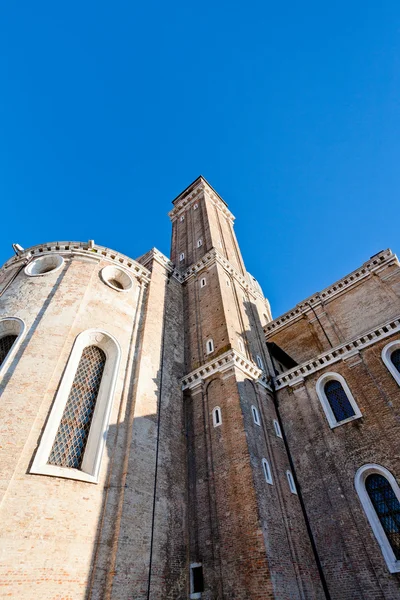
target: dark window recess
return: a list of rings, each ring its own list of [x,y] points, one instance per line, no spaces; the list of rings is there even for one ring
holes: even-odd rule
[[[390,544],[397,560],[400,560],[400,503],[395,494],[388,480],[380,474],[371,474],[366,478],[365,487]]]
[[[17,337],[16,335],[6,335],[0,339],[0,365],[3,363],[7,355],[11,349]]]
[[[83,351],[61,420],[49,458],[48,463],[54,465],[79,469],[81,466],[97,398],[106,361],[105,352],[96,346],[88,346]]]
[[[109,283],[115,287],[122,290],[123,288],[124,290],[123,286],[118,280],[114,279],[110,279]]]
[[[216,424],[219,424],[220,423],[220,419],[219,410],[216,410],[215,413],[215,420]]]
[[[338,422],[354,416],[355,412],[340,382],[336,380],[330,380],[325,385],[324,390],[329,403],[335,417]]]
[[[193,586],[192,593],[199,593],[204,591],[203,566],[198,566],[196,567],[192,567],[192,576]]]
[[[393,364],[399,373],[400,373],[400,349],[396,349],[391,355],[391,360]]]

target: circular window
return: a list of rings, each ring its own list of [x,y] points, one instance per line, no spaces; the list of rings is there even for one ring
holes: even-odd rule
[[[123,270],[114,266],[110,265],[101,269],[101,277],[105,284],[114,289],[118,291],[128,291],[132,288],[133,284],[131,277]]]
[[[58,254],[54,254],[52,255],[46,255],[36,259],[31,262],[25,267],[25,274],[32,277],[44,275],[59,270],[64,264],[64,260],[62,256]]]

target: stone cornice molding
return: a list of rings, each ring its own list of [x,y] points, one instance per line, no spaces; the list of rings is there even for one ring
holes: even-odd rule
[[[168,214],[171,220],[174,221],[179,217],[181,213],[191,206],[202,193],[206,193],[208,197],[217,208],[233,223],[235,219],[235,217],[227,207],[226,203],[213,189],[204,178],[201,177],[174,200],[174,207]]]
[[[262,370],[254,363],[235,350],[231,349],[188,374],[182,380],[182,390],[192,389],[203,383],[208,378],[218,373],[223,373],[228,370],[234,368],[240,370],[243,374],[259,383],[268,389],[272,389],[268,385],[266,378]]]
[[[133,275],[141,283],[148,283],[150,279],[150,272],[142,265],[136,261],[120,253],[108,248],[102,246],[96,245],[92,242],[83,242],[65,241],[63,242],[53,242],[37,245],[24,250],[24,251],[8,260],[1,268],[6,270],[11,267],[24,264],[30,259],[50,254],[56,253],[65,256],[77,255],[86,257],[96,261],[105,260],[116,266],[124,269]]]
[[[149,264],[153,261],[155,261],[166,269],[170,273],[174,273],[174,264],[161,252],[156,248],[152,248],[151,250],[137,260],[143,267],[147,268]]]
[[[269,305],[268,301],[249,281],[249,280],[238,272],[225,257],[220,254],[216,248],[213,248],[208,252],[198,261],[182,272],[175,270],[173,274],[181,283],[183,283],[198,275],[203,269],[208,268],[214,264],[218,263],[227,273],[233,276],[244,289],[254,297],[258,297]]]
[[[276,391],[287,386],[292,386],[304,380],[306,377],[315,373],[326,367],[339,361],[352,361],[356,360],[356,364],[361,361],[356,359],[359,351],[371,345],[396,333],[400,332],[400,316],[359,336],[351,341],[340,345],[305,362],[274,378],[275,387]]]
[[[311,296],[300,303],[292,310],[286,313],[274,320],[264,327],[266,338],[289,325],[317,307],[329,302],[332,299],[344,293],[364,280],[374,274],[378,273],[387,267],[394,264],[399,266],[399,262],[397,257],[389,248],[372,257],[358,269],[339,280],[329,287]]]

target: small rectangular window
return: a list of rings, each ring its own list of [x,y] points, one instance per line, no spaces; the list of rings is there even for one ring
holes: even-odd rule
[[[193,209],[196,210],[198,209],[198,205],[199,204],[195,203]]]
[[[185,218],[183,214],[180,218],[180,222],[182,222],[186,219]]]
[[[193,563],[190,567],[190,598],[192,599],[201,598],[201,593],[204,592],[204,587],[203,568],[200,563]]]
[[[257,359],[257,363],[259,367],[259,368],[263,370],[264,368],[263,362],[260,356],[258,354],[256,358]]]
[[[181,253],[179,259],[180,257],[180,261],[183,261],[185,257],[184,253]]]
[[[197,247],[201,247],[202,245],[202,239],[199,239],[197,243]]]
[[[297,495],[297,492],[294,480],[292,473],[288,470],[286,473],[290,489],[290,490],[292,493]]]
[[[275,432],[277,437],[282,438],[282,434],[280,426],[278,421],[276,420],[273,421],[274,425]]]
[[[200,281],[200,287],[202,287],[206,286],[206,278],[202,278]]]

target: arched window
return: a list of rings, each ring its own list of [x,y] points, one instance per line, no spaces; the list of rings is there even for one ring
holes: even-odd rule
[[[15,354],[19,345],[22,340],[22,337],[25,331],[25,324],[21,319],[14,317],[10,318],[6,318],[0,319],[0,376],[5,373],[6,370],[9,365],[12,358]]]
[[[259,368],[263,370],[264,368],[263,362],[261,357],[258,354],[256,357],[257,363]]]
[[[275,418],[273,421],[275,432],[277,437],[281,438],[283,437],[282,434],[281,429],[279,423]]]
[[[329,424],[331,428],[341,425],[362,416],[355,400],[346,382],[342,376],[337,373],[326,373],[317,380],[316,390],[320,401],[323,408]]]
[[[357,471],[355,479],[355,486],[361,502],[372,529],[381,549],[390,572],[400,572],[400,489],[396,480],[390,472],[382,466],[374,464],[366,464]]]
[[[96,346],[87,346],[82,353],[74,379],[47,464],[57,465],[63,467],[71,467],[80,469],[90,429],[106,361],[105,352]]]
[[[31,467],[31,473],[57,476],[93,482],[98,482],[101,459],[104,447],[120,358],[120,348],[114,337],[104,331],[88,330],[80,334],[76,339],[62,379],[40,444]]]
[[[217,427],[221,425],[222,423],[222,415],[220,407],[215,407],[212,412],[213,419],[213,423],[214,427]]]
[[[384,347],[382,351],[382,359],[398,385],[400,385],[400,340],[396,340],[391,342]]]
[[[265,479],[267,483],[272,485],[273,484],[272,475],[269,463],[268,462],[265,458],[262,459],[262,463]]]
[[[259,426],[261,425],[260,422],[260,420],[258,410],[253,404],[251,407],[254,423]]]

